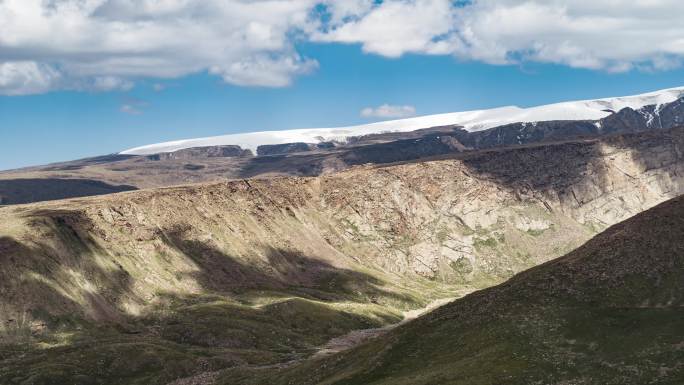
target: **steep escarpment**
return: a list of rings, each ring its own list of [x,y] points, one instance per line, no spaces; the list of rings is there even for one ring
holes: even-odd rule
[[[129,185],[113,185],[96,180],[85,179],[41,178],[30,178],[26,179],[20,178],[18,179],[5,180],[0,183],[0,205],[11,205],[53,200],[65,199],[77,197],[102,195],[125,191],[137,190],[136,187]]]
[[[0,379],[49,383],[48,378],[72,379],[105,370],[108,383],[133,382],[160,383],[202,371],[278,364],[307,357],[329,339],[353,330],[380,326],[399,321],[403,310],[420,307],[435,298],[458,296],[462,292],[498,283],[518,272],[567,253],[606,227],[682,193],[681,150],[684,136],[678,131],[663,131],[601,139],[474,153],[458,159],[353,168],[345,172],[313,178],[282,178],[234,181],[141,191],[75,200],[2,208],[0,228],[0,327],[4,342]],[[141,364],[133,370],[116,371],[132,361]],[[34,350],[35,343],[47,349]]]
[[[179,150],[174,152],[162,153],[147,156],[147,158],[151,160],[161,161],[164,160],[188,160],[214,158],[225,158],[246,157],[254,155],[250,150],[246,150],[234,145],[229,145],[227,146],[219,146],[197,147]]]
[[[349,352],[328,358],[306,362],[297,367],[275,373],[257,370],[224,372],[217,383],[322,384],[483,384],[678,384],[684,381],[683,351],[684,259],[684,199],[677,198],[610,228],[568,255],[519,274],[502,285],[468,295]]]
[[[334,182],[336,188],[326,191],[324,203],[336,202],[333,216],[341,219],[358,244],[371,244],[363,255],[374,256],[390,270],[409,271],[446,280],[463,278],[472,281],[494,276],[501,278],[572,249],[598,231],[682,192],[681,159],[682,138],[678,135],[647,134],[616,137],[609,140],[578,142],[480,153],[460,159],[409,164],[393,167],[365,168],[320,179]]]

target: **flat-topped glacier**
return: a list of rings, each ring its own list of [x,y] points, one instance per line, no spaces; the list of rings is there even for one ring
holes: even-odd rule
[[[389,132],[408,132],[420,129],[442,126],[458,125],[469,131],[477,131],[517,122],[532,122],[558,120],[598,120],[627,107],[637,110],[648,105],[658,105],[672,102],[684,96],[684,87],[677,87],[638,95],[589,100],[564,102],[540,106],[525,108],[510,106],[489,109],[439,114],[353,126],[330,128],[318,128],[255,132],[173,141],[136,147],[120,153],[130,155],[145,155],[176,151],[187,148],[223,145],[237,145],[245,149],[249,149],[256,153],[257,146],[300,142],[313,143],[328,141],[336,141],[343,142],[350,137]]]

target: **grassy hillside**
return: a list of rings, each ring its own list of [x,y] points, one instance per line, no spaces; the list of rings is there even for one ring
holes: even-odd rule
[[[223,383],[262,384],[469,384],[684,384],[684,228],[684,198],[677,198],[610,228],[568,255],[517,275],[504,284],[469,295],[349,352],[323,360],[315,360],[272,376],[256,371],[249,372],[231,371],[223,375]]]

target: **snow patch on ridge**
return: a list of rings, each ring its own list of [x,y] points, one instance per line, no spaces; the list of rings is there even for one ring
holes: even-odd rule
[[[176,151],[187,148],[223,145],[237,145],[245,149],[249,149],[256,153],[257,146],[299,142],[316,143],[323,141],[335,141],[344,142],[350,137],[389,132],[408,132],[420,129],[451,125],[458,125],[471,132],[483,130],[507,124],[520,122],[527,123],[555,120],[598,120],[627,107],[637,110],[648,105],[660,105],[673,102],[684,95],[684,86],[633,96],[566,102],[527,108],[509,106],[491,109],[439,114],[399,120],[386,121],[362,125],[332,128],[320,128],[254,132],[195,139],[181,140],[143,146],[120,152],[129,155],[146,155]]]

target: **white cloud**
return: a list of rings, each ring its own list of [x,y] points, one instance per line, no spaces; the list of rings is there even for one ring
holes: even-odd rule
[[[529,61],[555,63],[576,67],[617,72],[634,69],[654,71],[681,67],[684,56],[684,25],[681,21],[684,5],[681,0],[474,0],[470,2],[446,0],[226,0],[0,0],[0,94],[16,95],[46,92],[57,89],[92,90],[128,90],[141,78],[169,79],[206,71],[229,83],[244,86],[282,87],[291,84],[294,78],[317,70],[316,58],[303,57],[296,49],[297,41],[313,41],[325,43],[360,44],[365,52],[395,58],[407,54],[450,55],[463,60],[473,60],[496,64],[508,64]]]
[[[664,70],[680,66],[684,55],[684,26],[680,16],[684,10],[684,2],[677,0],[564,0],[474,0],[468,4],[457,7],[452,0],[396,0],[384,2],[368,10],[363,10],[350,21],[344,21],[313,35],[319,41],[361,44],[366,52],[395,57],[408,53],[435,54],[450,54],[460,59],[481,61],[493,64],[509,64],[527,61],[554,63],[575,67],[618,72],[637,68],[643,70]]]
[[[127,114],[132,115],[139,115],[144,114],[142,110],[132,105],[128,104],[124,104],[120,107],[120,111]]]
[[[330,24],[331,26],[335,26],[354,20],[358,20],[359,17],[365,15],[372,10],[375,4],[374,0],[348,0],[344,1],[325,1],[324,3],[328,10],[329,16],[331,17]]]
[[[147,101],[135,98],[128,97],[124,101],[119,108],[120,112],[131,115],[143,115],[144,111],[149,105]]]
[[[613,71],[625,71],[637,66],[658,69],[665,68],[664,63],[671,63],[673,56],[684,56],[684,25],[679,17],[684,10],[684,2],[676,0],[610,0],[606,1],[512,0],[497,1],[482,0],[469,7],[463,8],[459,13],[460,27],[458,33],[460,44],[454,46],[454,54],[462,57],[496,63],[507,63],[525,60],[556,63],[577,67]]]
[[[449,45],[443,40],[455,27],[455,10],[449,0],[435,0],[397,1],[386,1],[381,4],[371,8],[363,7],[356,8],[359,13],[350,19],[349,10],[345,9],[347,16],[336,24],[332,24],[326,31],[315,33],[312,39],[323,42],[361,43],[364,51],[378,54],[389,57],[398,57],[406,53],[441,54],[449,54]],[[341,20],[338,16],[332,20]],[[333,12],[338,11],[333,6]]]
[[[16,63],[32,62],[35,80],[26,80],[29,68],[25,66],[23,79],[14,69],[11,76],[3,72],[1,92],[5,94],[45,92],[54,89],[129,89],[135,80],[141,78],[173,78],[204,71],[216,74],[227,82],[244,86],[280,87],[290,84],[292,77],[310,72],[318,66],[315,60],[302,57],[294,48],[294,40],[298,34],[308,34],[319,22],[311,17],[314,0],[12,0],[2,0],[0,6],[0,65],[16,67]],[[59,68],[61,82],[48,81],[45,68]]]
[[[243,86],[248,86],[281,87],[290,85],[291,81],[293,75],[305,74],[315,70],[318,66],[318,62],[311,60],[304,60],[295,54],[282,57],[273,57],[266,55],[259,55],[247,57],[241,59],[223,66],[215,66],[210,69],[211,73],[221,76],[225,82]]]
[[[15,95],[22,95],[47,92],[61,81],[61,74],[57,71],[49,66],[31,61],[18,61],[16,62],[10,62],[0,63],[0,94]]]
[[[93,78],[92,87],[94,90],[103,91],[108,91],[119,90],[126,91],[132,89],[134,85],[131,81],[119,77],[111,76],[98,76]]]
[[[46,64],[32,61],[12,61],[0,63],[0,94],[11,95],[24,95],[44,93],[56,89],[102,92],[113,91],[127,91],[133,87],[133,82],[123,78],[112,76],[97,76],[86,78],[68,78],[60,68]]]
[[[414,106],[406,105],[401,106],[395,105],[384,104],[375,108],[371,107],[364,108],[360,115],[365,118],[378,118],[382,119],[399,118],[404,118],[411,117],[416,115],[416,110]]]

